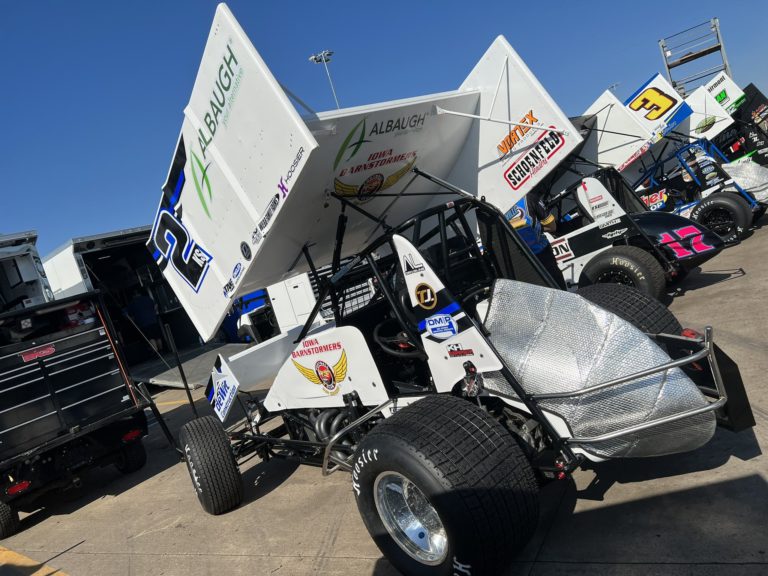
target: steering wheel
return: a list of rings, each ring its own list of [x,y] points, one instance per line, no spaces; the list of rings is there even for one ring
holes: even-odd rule
[[[422,353],[409,339],[408,334],[401,330],[393,336],[382,336],[381,332],[384,326],[395,324],[399,328],[394,318],[388,318],[376,325],[373,332],[373,339],[381,348],[386,353],[397,357],[408,358],[421,357]]]

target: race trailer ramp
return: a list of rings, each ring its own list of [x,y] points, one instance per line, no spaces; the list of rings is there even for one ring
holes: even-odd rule
[[[302,118],[226,6],[221,4],[217,9],[152,228],[148,247],[204,340],[211,339],[236,297],[310,270],[307,255],[319,266],[331,263],[342,198],[347,219],[344,240],[339,256],[345,258],[385,229],[450,196],[434,196],[439,187],[411,172],[414,167],[462,186],[471,194],[482,194],[506,211],[581,143],[581,137],[504,38],[497,38],[459,89],[455,91],[333,111]]]

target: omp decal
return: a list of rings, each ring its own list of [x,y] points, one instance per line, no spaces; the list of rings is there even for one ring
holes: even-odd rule
[[[453,314],[461,310],[460,306],[456,302],[452,302],[436,312],[432,317],[440,315],[440,316],[445,315],[451,316]],[[424,332],[427,328],[427,321],[429,318],[422,320],[418,323],[418,328],[419,332]]]
[[[348,365],[345,350],[342,349],[341,355],[338,361],[332,367],[322,360],[316,361],[314,369],[306,367],[292,359],[293,364],[302,375],[312,383],[322,386],[323,391],[329,395],[336,395],[340,389],[340,383],[346,379]]]
[[[679,100],[654,87],[649,87],[643,91],[629,103],[629,107],[634,111],[638,111],[642,109],[646,110],[645,119],[652,121],[661,117],[675,105]]]
[[[425,283],[419,283],[415,289],[415,295],[417,303],[420,307],[426,310],[433,310],[437,304],[437,297],[433,288],[429,285]]]
[[[374,449],[362,450],[356,461],[352,471],[352,486],[357,496],[360,496],[359,474],[365,465],[373,461],[377,461],[378,449]]]
[[[458,343],[451,343],[446,345],[446,349],[449,357],[461,357],[474,356],[474,350],[470,348],[465,349],[462,344]]]
[[[561,262],[566,261],[573,258],[574,256],[569,244],[568,239],[564,238],[552,242],[551,247],[556,260],[556,261]]]
[[[543,168],[549,161],[565,144],[565,138],[562,134],[552,131],[542,131],[542,133],[528,151],[513,162],[504,174],[504,178],[513,190],[517,190]],[[555,129],[554,125],[549,128]]]
[[[420,263],[417,264],[414,259],[412,254],[405,254],[403,257],[403,270],[405,275],[408,275],[424,271],[424,265]]]
[[[56,351],[55,345],[51,344],[49,345],[40,347],[25,351],[20,353],[22,360],[25,363],[53,355]]]

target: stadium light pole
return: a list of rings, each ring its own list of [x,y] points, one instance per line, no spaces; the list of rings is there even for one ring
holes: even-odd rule
[[[327,63],[330,62],[330,58],[333,54],[333,51],[328,50],[324,50],[316,54],[314,54],[309,57],[309,61],[315,63],[323,63],[329,82],[336,105],[337,109],[341,109],[339,103],[331,77]]]

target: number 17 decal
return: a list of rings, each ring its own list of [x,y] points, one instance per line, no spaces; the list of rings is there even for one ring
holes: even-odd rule
[[[695,226],[690,225],[672,231],[672,234],[665,232],[660,235],[659,239],[661,244],[667,246],[672,249],[677,259],[681,259],[713,250],[714,246],[707,244],[703,241],[703,232]],[[682,240],[687,238],[691,238],[690,250],[682,246],[678,240]]]

